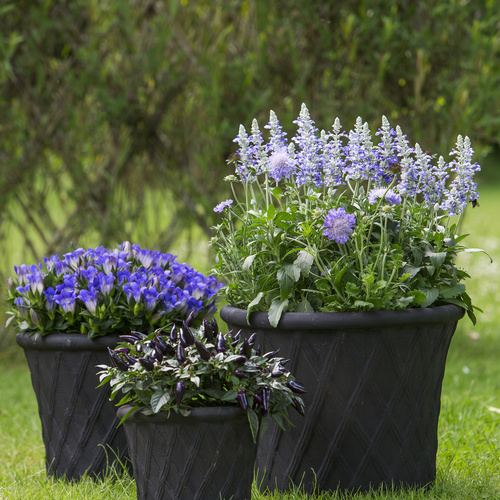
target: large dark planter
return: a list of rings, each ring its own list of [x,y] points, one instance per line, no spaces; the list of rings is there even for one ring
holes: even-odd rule
[[[46,468],[49,475],[71,479],[79,479],[86,473],[92,477],[102,477],[109,466],[118,459],[126,465],[128,458],[125,433],[121,427],[117,429],[118,421],[114,404],[109,401],[110,391],[108,386],[97,388],[99,381],[97,364],[109,364],[108,347],[115,347],[120,340],[117,336],[107,336],[91,340],[87,336],[78,334],[52,334],[34,339],[29,333],[22,333],[17,336],[17,342],[24,350],[31,373],[31,379],[37,400],[46,455]]]
[[[246,414],[239,407],[215,407],[213,408],[193,408],[190,415],[185,417],[171,411],[170,416],[165,412],[152,415],[145,415],[136,410],[124,423],[137,487],[137,500],[202,500],[215,499],[250,500],[253,477],[253,470],[257,452],[257,445],[253,442]],[[122,418],[131,407],[125,406],[118,409],[118,417]]]
[[[246,311],[227,306],[221,309],[221,317],[233,330],[243,329],[246,334],[258,332],[258,340],[267,352],[280,347],[280,356],[291,359],[289,368],[308,392],[304,396],[306,417],[290,414],[295,427],[283,432],[274,424],[259,446],[257,465],[263,488],[287,490],[292,484],[303,486],[306,491],[319,490],[365,490],[393,485],[397,487],[422,487],[433,483],[436,473],[437,431],[442,383],[448,349],[458,321],[465,314],[462,308],[452,305],[423,309],[341,313],[284,313],[277,328],[270,327],[266,313],[252,313],[249,327],[246,320]]]

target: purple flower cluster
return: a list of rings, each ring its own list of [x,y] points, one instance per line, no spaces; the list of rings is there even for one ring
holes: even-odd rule
[[[61,257],[54,255],[36,266],[15,266],[17,283],[11,280],[11,299],[14,314],[31,329],[44,333],[52,328],[56,330],[87,333],[92,337],[123,330],[140,328],[153,329],[169,322],[182,320],[192,312],[194,316],[202,318],[213,313],[216,295],[221,286],[212,275],[207,277],[185,264],[179,263],[174,255],[155,251],[141,249],[139,245],[134,245],[126,242],[111,251],[103,247],[84,250],[80,248]]]
[[[419,197],[429,208],[441,208],[452,216],[462,212],[468,201],[475,201],[479,196],[472,176],[481,168],[476,163],[472,163],[472,150],[469,139],[459,136],[456,147],[451,153],[456,158],[448,164],[440,157],[434,165],[434,157],[422,150],[418,144],[412,148],[399,126],[392,128],[387,118],[383,116],[381,128],[374,134],[380,139],[374,143],[368,124],[361,119],[357,119],[353,129],[347,133],[343,132],[337,117],[330,133],[317,130],[307,108],[303,103],[298,119],[293,122],[297,125],[297,132],[289,144],[275,114],[271,112],[269,124],[264,127],[270,130],[270,140],[265,144],[255,119],[252,124],[252,132],[249,137],[242,125],[235,141],[239,146],[236,164],[236,173],[240,180],[246,182],[257,182],[260,174],[266,174],[277,183],[282,181],[300,186],[311,186],[317,189],[323,186],[333,189],[353,182],[368,182],[371,188],[384,189],[391,187],[393,195],[409,198]],[[452,173],[454,178],[447,189],[446,182]]]

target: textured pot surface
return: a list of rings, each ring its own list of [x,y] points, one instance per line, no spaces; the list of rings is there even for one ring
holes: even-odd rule
[[[215,499],[250,500],[253,477],[253,469],[258,447],[253,441],[246,414],[237,407],[221,407],[219,408],[193,408],[190,415],[186,418],[171,411],[170,418],[165,411],[154,415],[144,415],[139,411],[134,412],[124,423],[137,487],[137,500],[204,500]],[[131,408],[125,406],[118,409],[118,417],[122,418]]]
[[[99,382],[97,364],[109,364],[108,347],[115,347],[120,340],[117,336],[107,336],[92,340],[81,334],[51,334],[35,339],[27,333],[17,335],[17,343],[23,348],[30,368],[32,383],[37,399],[43,439],[45,447],[47,473],[56,477],[65,477],[69,479],[79,479],[86,473],[91,476],[102,476],[117,457],[126,464],[128,456],[125,433],[118,425],[114,404],[109,401],[110,389],[106,386],[97,389]]]
[[[249,326],[246,320],[246,311],[227,306],[221,309],[221,318],[235,331],[241,329],[248,335],[256,331],[264,352],[280,348],[279,356],[292,359],[288,367],[308,392],[303,397],[306,407],[306,417],[290,412],[293,427],[283,432],[274,424],[259,445],[257,467],[265,488],[287,490],[291,483],[300,484],[308,491],[316,490],[366,490],[388,485],[421,487],[433,482],[436,474],[437,431],[442,383],[448,349],[458,321],[465,313],[461,308],[451,305],[424,309],[343,313],[284,313],[278,328],[270,327],[266,313],[252,313]]]

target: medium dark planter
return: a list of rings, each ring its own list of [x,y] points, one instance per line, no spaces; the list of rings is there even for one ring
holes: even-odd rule
[[[258,448],[252,439],[249,423],[246,415],[239,407],[215,407],[213,408],[193,408],[187,418],[170,411],[170,417],[165,411],[152,415],[145,415],[136,410],[124,423],[137,487],[137,500],[203,500],[214,499],[250,500],[253,477],[253,470]],[[118,409],[118,417],[122,418],[131,407],[125,406]]]
[[[283,433],[276,425],[271,426],[264,440],[259,445],[257,465],[263,488],[286,490],[293,484],[300,485],[308,492],[340,489],[348,491],[384,487],[425,487],[436,479],[437,431],[442,383],[448,349],[458,321],[464,314],[464,310],[452,304],[433,308],[404,310],[337,313],[284,313],[277,328],[270,327],[266,312],[252,313],[249,326],[246,320],[246,311],[227,306],[221,309],[221,318],[234,330],[243,329],[245,334],[256,332],[265,352],[280,348],[280,356],[291,359],[289,368],[308,392],[303,397],[306,407],[306,417],[291,412],[292,428]]]
[[[109,364],[108,347],[114,348],[120,340],[117,336],[107,336],[92,340],[82,334],[52,334],[34,339],[29,333],[22,333],[17,336],[17,342],[24,350],[31,374],[32,384],[36,395],[46,455],[46,468],[49,475],[79,480],[85,473],[92,477],[103,477],[109,465],[118,460],[126,465],[128,460],[128,456],[125,433],[121,427],[117,429],[118,421],[114,404],[109,401],[110,389],[107,385],[97,389],[99,382],[97,364]]]

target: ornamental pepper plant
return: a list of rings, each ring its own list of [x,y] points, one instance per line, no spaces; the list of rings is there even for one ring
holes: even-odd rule
[[[204,317],[211,317],[215,310],[214,301],[221,286],[213,276],[205,276],[186,264],[179,263],[174,255],[145,249],[127,242],[111,250],[102,247],[85,249],[79,248],[62,256],[53,255],[37,265],[15,267],[16,277],[9,280],[8,293],[9,312],[19,331],[28,331],[37,336],[53,333],[80,333],[92,338],[135,329],[150,332],[174,321],[181,322],[192,312],[196,321],[199,325]]]
[[[373,137],[367,124],[359,117],[351,131],[344,131],[337,117],[330,131],[317,130],[306,106],[302,105],[295,136],[288,140],[275,114],[271,111],[266,142],[255,119],[249,134],[242,125],[235,140],[239,147],[229,160],[235,167],[234,173],[225,178],[231,184],[232,196],[215,207],[221,218],[211,242],[217,254],[216,273],[225,283],[226,298],[231,305],[245,309],[267,311],[271,325],[276,327],[283,312],[390,310],[455,303],[465,309],[475,322],[474,309],[463,282],[469,275],[454,263],[457,253],[479,250],[464,248],[459,222],[466,205],[478,206],[478,192],[473,176],[481,168],[472,160],[473,152],[469,138],[459,136],[448,161],[424,150],[417,144],[411,145],[399,126],[394,129],[384,116],[380,128]]]
[[[141,409],[144,414],[153,414],[163,411],[172,411],[187,416],[191,407],[239,406],[247,414],[254,439],[264,431],[268,421],[261,417],[270,416],[284,430],[284,421],[288,421],[288,407],[294,407],[300,414],[304,414],[304,404],[300,396],[307,391],[294,378],[286,367],[288,360],[278,357],[279,350],[263,353],[255,343],[256,333],[246,339],[240,338],[240,333],[231,331],[225,334],[220,331],[216,321],[204,319],[201,328],[192,328],[192,314],[179,326],[163,327],[148,335],[135,331],[120,337],[125,341],[113,350],[109,349],[111,366],[99,365],[102,370],[99,374],[102,385],[109,383],[111,387],[111,399],[121,395],[118,405],[132,405],[132,409],[125,415],[124,420],[135,410]]]

